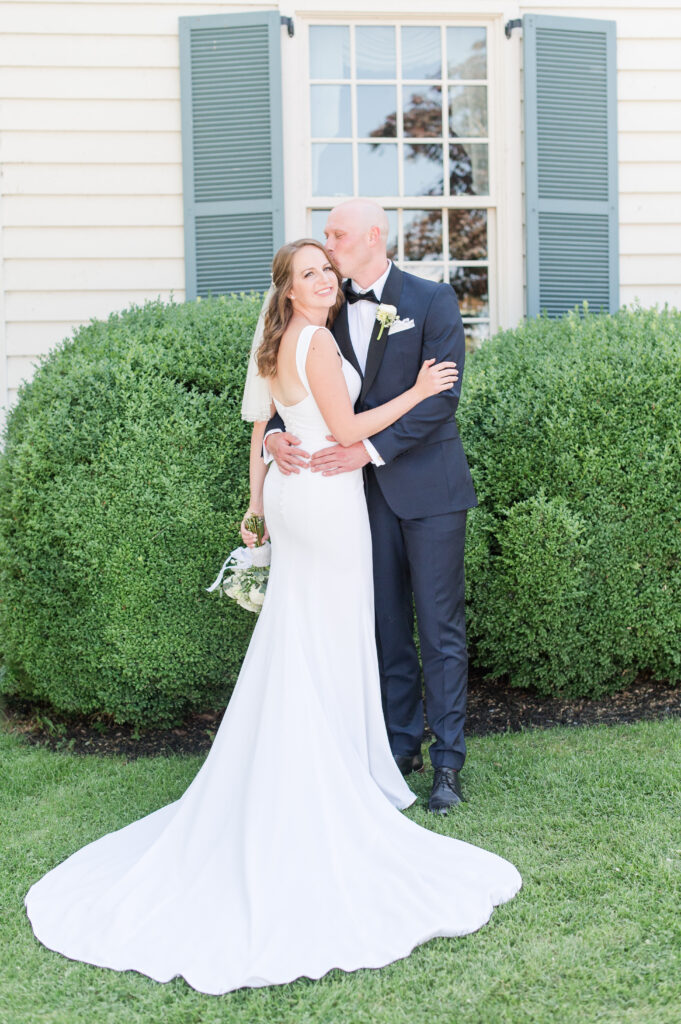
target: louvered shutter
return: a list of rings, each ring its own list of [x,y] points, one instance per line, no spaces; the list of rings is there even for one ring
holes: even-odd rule
[[[284,239],[280,13],[269,11],[258,13],[179,18],[181,87],[186,289],[187,298],[247,290],[263,290],[269,286],[272,256]]]
[[[614,22],[527,14],[523,19],[526,200],[526,250],[527,312],[530,317],[545,311],[552,318],[560,315],[586,300],[593,311],[615,311],[619,306],[616,87],[616,27]]]

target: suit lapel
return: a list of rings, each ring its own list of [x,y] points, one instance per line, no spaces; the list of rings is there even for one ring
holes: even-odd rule
[[[350,362],[360,375],[363,376],[360,369],[354,349],[351,342],[348,321],[348,303],[344,302],[332,326],[332,332],[344,358]]]
[[[383,330],[381,338],[379,340],[380,323],[375,320],[367,355],[366,367],[360,397],[362,402],[374,381],[382,360],[388,340],[388,328]],[[403,279],[403,274],[394,263],[384,285],[380,304],[388,304],[398,307],[402,289]]]

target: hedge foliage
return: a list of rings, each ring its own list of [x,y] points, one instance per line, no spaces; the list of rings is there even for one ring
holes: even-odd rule
[[[176,723],[187,711],[223,699],[234,681],[254,620],[234,604],[205,594],[227,553],[239,543],[238,525],[248,498],[249,427],[239,417],[247,355],[262,298],[256,295],[181,304],[154,302],[88,324],[44,359],[8,417],[4,453],[0,461],[0,642],[5,671],[0,687],[5,691],[47,702],[62,712],[103,713],[140,726]]]
[[[254,621],[251,615],[204,592],[228,551],[238,543],[238,524],[246,502],[249,428],[239,416],[247,354],[260,305],[259,295],[181,304],[149,303],[84,327],[45,358],[8,417],[0,474],[0,646],[5,668],[0,690],[51,703],[58,711],[107,714],[119,722],[166,726],[194,709],[224,701],[238,671]],[[550,694],[595,695],[623,687],[640,669],[681,682],[681,313],[669,310],[624,310],[611,317],[574,313],[559,321],[534,320],[487,342],[468,362],[459,421],[481,505],[469,518],[467,553],[468,624],[473,660],[490,672]]]
[[[575,312],[557,321],[541,318],[495,336],[468,363],[458,419],[481,505],[470,517],[467,552],[468,628],[475,659],[494,675],[508,674],[512,684],[570,696],[602,694],[619,690],[641,670],[650,670],[656,678],[681,682],[681,313],[674,310],[623,310],[612,316]]]

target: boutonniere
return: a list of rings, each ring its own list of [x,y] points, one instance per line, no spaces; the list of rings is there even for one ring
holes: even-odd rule
[[[377,341],[381,338],[383,331],[387,326],[389,334],[395,325],[399,325],[403,322],[397,314],[397,310],[394,305],[382,303],[378,305],[376,313],[376,320],[382,325],[377,336]]]

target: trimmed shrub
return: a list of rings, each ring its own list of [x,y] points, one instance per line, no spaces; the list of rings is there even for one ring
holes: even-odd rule
[[[512,684],[570,696],[603,694],[619,690],[643,669],[678,684],[681,671],[681,312],[668,310],[622,310],[613,316],[574,312],[559,320],[537,319],[500,334],[474,354],[467,366],[459,419],[481,506],[471,514],[467,553],[468,625],[473,656],[491,675],[508,675]]]
[[[255,619],[232,603],[205,594],[227,552],[238,543],[238,525],[247,501],[250,426],[239,419],[247,357],[262,297],[253,295],[181,304],[153,302],[87,325],[45,357],[8,417],[4,452],[0,460],[0,637],[6,671],[0,683],[4,691],[47,702],[60,712],[101,713],[141,726],[174,724],[189,710],[225,699],[239,667]]]

